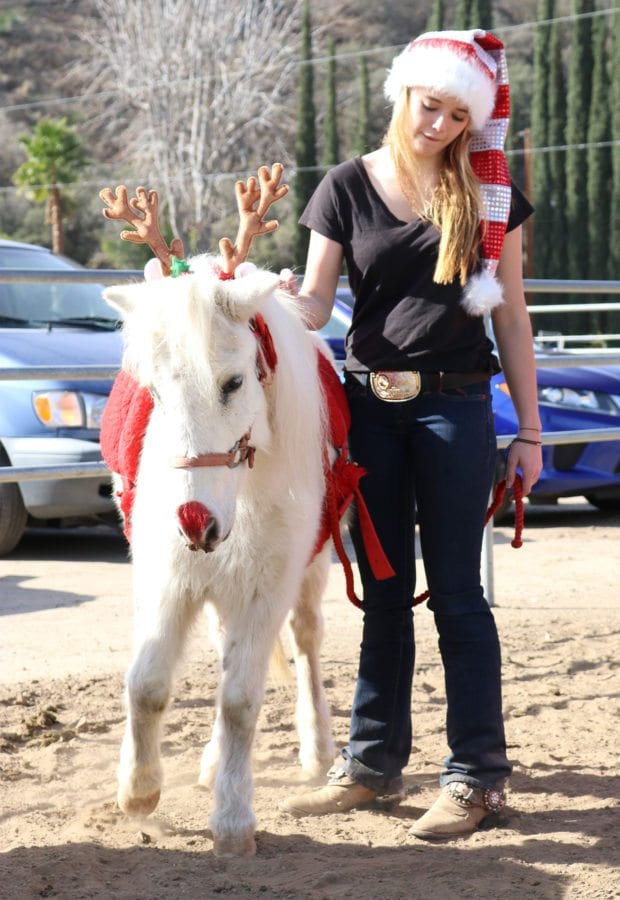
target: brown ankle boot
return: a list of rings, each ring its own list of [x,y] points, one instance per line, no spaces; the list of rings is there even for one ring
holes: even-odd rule
[[[491,824],[491,819],[505,807],[505,792],[501,789],[483,789],[475,788],[463,782],[455,781],[445,785],[434,804],[421,818],[417,820],[409,831],[410,835],[427,840],[447,840],[470,835],[486,820],[486,825]]]
[[[296,817],[344,812],[370,804],[377,798],[378,792],[368,788],[352,779],[347,775],[343,773],[329,777],[328,785],[323,787],[285,800],[279,804],[279,809]]]

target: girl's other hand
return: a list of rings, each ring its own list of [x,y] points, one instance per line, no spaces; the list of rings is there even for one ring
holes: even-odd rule
[[[514,441],[510,446],[508,454],[506,473],[506,488],[511,488],[514,482],[517,467],[521,470],[523,489],[523,495],[527,496],[538,479],[542,468],[542,453],[541,446],[526,444],[520,441]]]

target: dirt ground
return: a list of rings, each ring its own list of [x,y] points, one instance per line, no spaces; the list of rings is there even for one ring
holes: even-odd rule
[[[258,856],[234,861],[214,858],[208,824],[210,794],[195,785],[201,752],[212,722],[217,665],[199,628],[181,665],[163,742],[166,779],[159,808],[147,821],[127,820],[115,805],[115,771],[123,721],[122,678],[130,656],[131,626],[130,573],[124,542],[113,531],[32,532],[18,550],[0,562],[0,898],[11,900],[45,897],[138,900],[230,897],[390,900],[469,898],[620,898],[620,848],[618,762],[620,516],[606,516],[580,501],[555,508],[528,508],[523,549],[511,549],[511,527],[496,528],[494,542],[495,612],[503,642],[507,738],[514,767],[508,811],[499,828],[478,832],[466,841],[433,845],[407,837],[408,826],[436,796],[438,767],[445,752],[442,674],[431,615],[425,607],[416,611],[418,654],[414,692],[414,746],[406,777],[408,799],[393,812],[371,810],[297,821],[277,812],[277,800],[304,785],[297,768],[293,685],[269,685],[255,744],[255,809],[258,820]],[[325,603],[327,625],[322,665],[339,746],[346,740],[360,629],[360,613],[346,601],[340,569],[334,564]]]

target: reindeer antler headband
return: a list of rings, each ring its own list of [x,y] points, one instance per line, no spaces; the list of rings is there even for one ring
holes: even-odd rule
[[[265,216],[272,205],[288,193],[288,185],[282,184],[283,164],[275,163],[272,167],[262,166],[258,169],[258,179],[252,175],[246,181],[240,180],[235,183],[235,191],[240,222],[236,239],[234,244],[227,238],[220,239],[219,246],[223,261],[221,278],[233,278],[237,267],[247,259],[251,243],[255,236],[274,232],[278,226],[277,220],[265,221]],[[183,244],[179,238],[174,238],[168,246],[161,234],[158,223],[159,198],[157,191],[138,186],[135,197],[128,199],[126,186],[121,185],[113,192],[109,187],[100,191],[99,196],[106,206],[102,214],[109,219],[119,219],[133,226],[133,231],[125,230],[121,232],[121,238],[135,243],[147,244],[160,262],[164,275],[176,274],[186,268],[178,263],[185,259]]]

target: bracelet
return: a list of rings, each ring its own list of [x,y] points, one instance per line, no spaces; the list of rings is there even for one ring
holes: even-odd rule
[[[541,433],[542,429],[541,427],[534,427],[520,426],[518,430],[533,431],[539,433]]]
[[[536,446],[542,446],[542,441],[537,441],[519,437],[517,436],[512,440],[511,444],[516,442],[520,442],[526,444]]]

